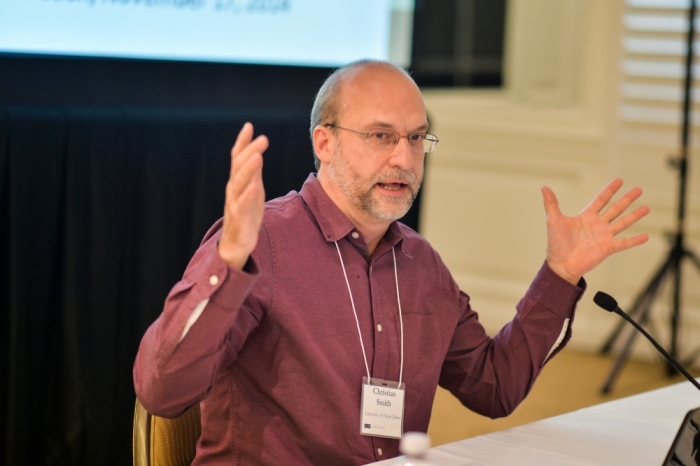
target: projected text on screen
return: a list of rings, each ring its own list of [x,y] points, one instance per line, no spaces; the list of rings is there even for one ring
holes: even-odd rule
[[[227,62],[316,66],[337,66],[362,57],[408,61],[405,42],[410,41],[413,1],[372,0],[332,1],[302,0],[0,0],[0,52],[13,53]],[[402,42],[403,58],[391,51]]]

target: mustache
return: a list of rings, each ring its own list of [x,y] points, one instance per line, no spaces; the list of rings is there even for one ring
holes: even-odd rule
[[[419,182],[415,173],[410,171],[398,168],[394,168],[386,172],[376,175],[373,180],[372,180],[374,184],[379,183],[390,181],[399,181],[413,187]]]

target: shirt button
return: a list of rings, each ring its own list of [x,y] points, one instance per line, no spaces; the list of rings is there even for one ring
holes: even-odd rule
[[[359,233],[355,232],[354,230],[351,235],[354,239],[358,239],[359,237]]]
[[[380,448],[378,448],[378,455],[380,455],[380,457],[383,453],[382,449]]]
[[[214,286],[218,284],[219,280],[217,276],[215,275],[211,275],[209,279],[209,283]]]
[[[380,333],[382,330],[382,326],[381,324],[377,324],[377,329]]]

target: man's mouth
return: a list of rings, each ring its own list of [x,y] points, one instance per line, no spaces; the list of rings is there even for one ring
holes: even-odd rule
[[[378,185],[384,189],[391,191],[397,191],[407,186],[407,184],[398,182],[396,183],[378,183]]]

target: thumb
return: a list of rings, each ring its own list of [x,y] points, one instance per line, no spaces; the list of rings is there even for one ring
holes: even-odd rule
[[[556,216],[561,215],[557,198],[553,191],[547,186],[542,186],[541,190],[543,197],[544,208],[547,218],[552,218]]]

